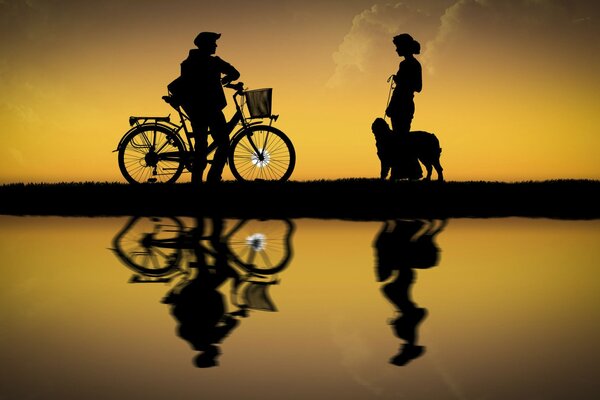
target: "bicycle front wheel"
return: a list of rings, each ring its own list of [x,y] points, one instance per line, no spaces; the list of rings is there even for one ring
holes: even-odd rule
[[[286,268],[292,258],[292,238],[295,226],[291,220],[266,220],[253,219],[240,221],[236,227],[227,237],[227,244],[231,252],[232,258],[236,264],[241,265],[250,272],[261,275],[270,275],[278,273]]]
[[[237,180],[244,181],[262,180],[279,181],[286,181],[291,175],[295,166],[296,157],[295,150],[291,141],[283,132],[273,127],[260,125],[250,127],[234,137],[230,147],[229,163],[232,174]]]
[[[118,162],[121,173],[128,182],[133,184],[140,183],[173,183],[179,178],[185,166],[183,156],[185,152],[185,146],[179,137],[169,128],[161,125],[151,124],[140,127],[127,134],[120,146],[118,154]]]

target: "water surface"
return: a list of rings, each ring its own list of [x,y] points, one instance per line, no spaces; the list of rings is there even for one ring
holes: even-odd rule
[[[465,399],[596,398],[600,393],[597,362],[600,354],[600,272],[600,221],[571,221],[540,219],[451,219],[433,238],[426,235],[429,222],[403,221],[389,223],[304,219],[294,220],[290,240],[291,257],[283,269],[259,278],[254,293],[255,309],[247,310],[247,317],[235,316],[236,324],[219,345],[220,353],[215,367],[199,368],[193,363],[198,354],[165,296],[199,276],[166,273],[172,268],[187,271],[204,268],[215,276],[218,244],[203,239],[204,251],[191,242],[164,247],[154,261],[167,264],[146,264],[145,274],[127,264],[113,249],[113,239],[131,222],[129,218],[0,217],[0,249],[3,278],[0,284],[0,345],[1,353],[0,398],[164,399],[221,398]],[[285,257],[286,241],[279,240],[284,229],[281,221],[250,221],[237,234],[238,245],[273,248],[272,259],[253,259],[254,263],[264,269]],[[202,317],[214,309],[214,302],[192,295],[185,318]],[[230,303],[234,279],[227,277],[216,290],[224,297],[228,313],[238,309]],[[393,364],[407,343],[423,353]],[[208,231],[213,222],[181,218],[184,229],[204,224]],[[140,239],[143,229],[155,229],[156,221],[138,221]],[[164,243],[180,235],[163,230]],[[249,253],[236,250],[241,261],[248,261]],[[225,230],[239,221],[224,221]],[[145,250],[132,257],[141,262]],[[251,278],[242,275],[240,288]],[[164,227],[173,220],[161,219]]]

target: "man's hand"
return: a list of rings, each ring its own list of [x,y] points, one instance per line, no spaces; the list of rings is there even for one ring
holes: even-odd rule
[[[243,90],[244,83],[242,82],[239,82],[235,83],[229,83],[223,84],[225,87],[239,91]]]

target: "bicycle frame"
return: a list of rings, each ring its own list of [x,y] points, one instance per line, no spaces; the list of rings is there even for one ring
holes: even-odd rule
[[[193,152],[195,148],[194,144],[191,139],[195,134],[187,127],[190,122],[189,117],[178,103],[175,102],[171,96],[163,96],[163,100],[173,107],[179,114],[180,124],[171,123],[170,115],[165,117],[149,116],[130,116],[129,123],[132,127],[121,139],[114,152],[119,150],[125,137],[132,131],[142,126],[161,125],[171,130],[180,137],[184,136],[186,140],[182,140],[188,152]],[[241,83],[237,85],[228,84],[225,87],[236,90],[233,97],[236,112],[227,123],[227,133],[231,140],[252,126],[263,124],[262,118],[260,121],[249,121],[252,119],[245,116],[243,109],[243,105],[238,101],[238,97],[244,94]],[[213,141],[207,148],[207,154],[210,154],[216,150],[217,146]],[[273,115],[269,117],[269,126],[278,119],[278,115]],[[251,139],[250,143],[254,151],[261,152]],[[241,126],[232,136],[231,134],[239,123]],[[180,134],[182,130],[186,135]]]

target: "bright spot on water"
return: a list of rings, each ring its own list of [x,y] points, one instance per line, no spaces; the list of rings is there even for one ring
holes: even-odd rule
[[[246,238],[246,244],[250,247],[256,252],[264,250],[266,246],[266,237],[264,234],[260,233],[256,233],[251,235]]]

